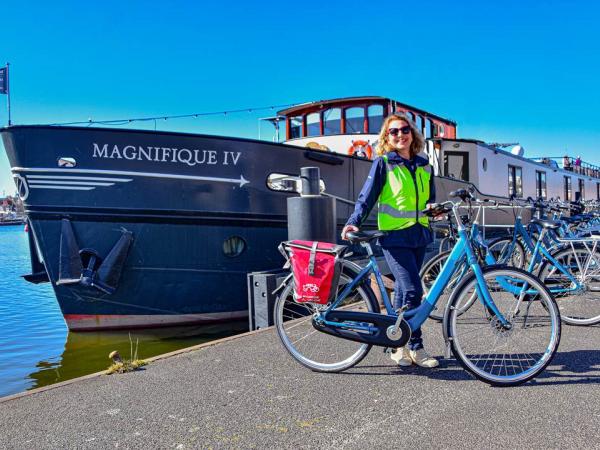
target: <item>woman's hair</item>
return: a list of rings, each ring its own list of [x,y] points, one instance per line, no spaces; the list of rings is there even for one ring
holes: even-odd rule
[[[423,136],[414,123],[408,116],[402,113],[395,113],[387,116],[383,123],[379,134],[378,143],[376,151],[377,155],[381,156],[389,152],[394,150],[394,148],[390,146],[387,139],[388,135],[389,124],[395,120],[400,120],[406,122],[411,129],[412,137],[412,142],[410,148],[410,156],[411,158],[417,155],[424,149],[425,141]]]

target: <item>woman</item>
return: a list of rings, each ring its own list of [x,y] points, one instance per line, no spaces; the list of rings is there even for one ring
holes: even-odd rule
[[[365,221],[374,205],[378,203],[378,228],[389,232],[378,241],[395,279],[394,298],[394,307],[398,309],[407,304],[409,310],[418,307],[421,303],[423,293],[419,273],[425,254],[427,245],[432,242],[432,236],[427,217],[421,213],[428,203],[435,201],[435,193],[431,168],[427,159],[419,154],[424,149],[424,138],[410,119],[402,114],[392,114],[385,119],[380,132],[377,153],[380,157],[375,159],[357,201],[354,212],[348,220],[342,232],[342,239],[346,239],[346,233],[359,230],[361,224]],[[439,362],[424,351],[421,329],[413,330],[407,348],[399,349],[390,355],[399,366],[409,366],[414,363],[422,367],[432,368],[438,366]]]

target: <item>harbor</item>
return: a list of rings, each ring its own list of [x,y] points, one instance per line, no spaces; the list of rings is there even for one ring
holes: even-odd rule
[[[111,364],[107,354],[117,349],[129,357],[131,339],[137,345],[139,356],[145,358],[187,347],[247,330],[247,322],[142,330],[125,330],[109,332],[91,332],[85,333],[69,332],[67,328],[50,286],[46,284],[30,285],[21,276],[30,271],[28,237],[21,224],[0,228],[0,349],[0,397],[6,396],[97,372],[105,369]]]
[[[600,411],[600,129],[593,119],[600,101],[596,30],[600,4],[503,2],[332,2],[272,3],[150,2],[146,5],[110,1],[77,5],[10,3],[4,8],[0,60],[0,449],[142,448],[147,449],[362,449],[367,448],[468,449],[597,448]]]
[[[0,400],[0,434],[3,446],[9,448],[184,448],[351,448],[404,446],[409,440],[415,448],[520,448],[593,447],[597,434],[597,421],[600,414],[600,353],[596,344],[600,338],[600,327],[565,327],[560,350],[547,370],[533,382],[515,388],[495,389],[473,379],[453,360],[443,360],[439,369],[399,368],[381,351],[372,351],[362,363],[341,374],[314,373],[296,363],[284,352],[273,327],[185,350],[153,360],[141,371],[120,375],[96,375]],[[443,341],[439,324],[430,322],[423,327],[432,355],[443,356]]]

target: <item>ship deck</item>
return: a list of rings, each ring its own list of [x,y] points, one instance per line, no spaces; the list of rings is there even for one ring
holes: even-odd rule
[[[494,388],[473,379],[452,360],[444,360],[438,370],[396,368],[379,349],[374,348],[363,362],[343,374],[318,374],[301,367],[286,354],[272,328],[225,339],[156,358],[142,371],[121,375],[95,375],[0,399],[0,435],[5,448],[139,448],[143,447],[164,448],[352,448],[406,446],[421,448],[543,448],[560,446],[586,448],[598,441],[597,419],[600,415],[600,351],[596,349],[600,336],[600,327],[569,327],[565,326],[559,351],[550,366],[537,380],[515,388]],[[442,355],[443,345],[439,324],[429,323],[424,326],[425,341],[432,355]]]

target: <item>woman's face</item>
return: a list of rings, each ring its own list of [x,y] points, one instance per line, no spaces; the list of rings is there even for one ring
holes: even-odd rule
[[[388,127],[387,139],[390,146],[401,153],[408,153],[413,140],[412,131],[406,121],[402,120],[393,120]]]

